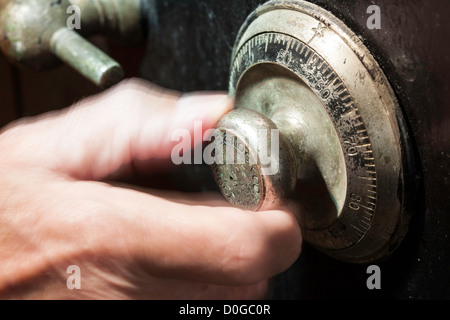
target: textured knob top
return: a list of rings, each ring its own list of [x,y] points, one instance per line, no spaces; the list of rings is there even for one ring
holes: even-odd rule
[[[212,143],[218,144],[215,149],[223,156],[216,157],[217,161],[211,165],[212,171],[216,182],[225,198],[232,204],[238,207],[254,211],[271,209],[281,205],[284,199],[295,186],[296,176],[296,167],[293,153],[287,140],[280,132],[272,120],[257,112],[246,109],[237,109],[224,116],[216,126],[218,133]]]

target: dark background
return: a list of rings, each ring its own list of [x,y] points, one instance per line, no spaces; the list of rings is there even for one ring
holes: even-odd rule
[[[450,299],[450,252],[449,248],[450,216],[450,52],[450,0],[341,0],[311,0],[315,3],[329,10],[347,24],[363,41],[380,63],[396,93],[405,115],[407,139],[411,142],[411,161],[417,165],[410,174],[408,182],[409,198],[408,207],[413,215],[407,237],[397,251],[388,259],[375,263],[381,267],[381,290],[370,290],[366,288],[367,265],[352,265],[335,261],[305,244],[302,255],[292,268],[275,279],[274,298],[279,299],[315,298],[352,299],[378,298],[385,299]],[[208,90],[227,90],[231,53],[238,30],[249,13],[266,1],[245,0],[144,0],[148,6],[149,26],[148,39],[141,47],[123,49],[102,38],[91,39],[123,65],[127,76],[139,76],[165,87],[185,91]],[[83,97],[100,91],[67,67],[39,73],[14,67],[0,57],[0,125],[19,117],[34,115],[48,110],[62,108]],[[377,4],[381,10],[381,30],[370,30],[365,26],[369,15],[365,12],[370,4]]]

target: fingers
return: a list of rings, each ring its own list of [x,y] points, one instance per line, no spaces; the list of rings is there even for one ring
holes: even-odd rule
[[[63,273],[67,267],[67,263],[56,269],[61,269],[59,276],[52,277],[49,272],[43,272],[36,277],[17,283],[9,289],[0,293],[1,299],[18,300],[54,299],[63,300],[71,299],[96,300],[152,299],[163,300],[256,300],[269,298],[271,293],[269,279],[254,284],[241,286],[233,286],[217,285],[187,280],[163,278],[151,276],[145,271],[135,267],[132,272],[125,272],[120,266],[108,264],[107,266],[98,265],[86,267],[82,263],[82,290],[68,290],[65,279],[68,275]],[[122,278],[117,276],[122,274]]]
[[[138,258],[151,274],[163,277],[172,277],[206,282],[223,285],[241,285],[252,284],[271,277],[284,271],[297,259],[301,249],[301,233],[295,217],[287,211],[277,210],[262,212],[249,212],[227,206],[209,207],[210,199],[200,200],[195,205],[175,202],[133,190],[111,187],[104,190],[99,189],[102,201],[108,200],[108,217],[96,217],[97,222],[109,219],[107,232],[100,234],[102,238],[96,242],[105,246],[100,251],[115,250],[119,249]]]
[[[144,162],[150,159],[165,159],[169,162],[172,149],[178,142],[173,139],[174,132],[184,130],[193,138],[194,124],[198,120],[201,124],[201,135],[216,124],[220,117],[232,108],[232,102],[226,95],[217,93],[188,94],[182,95],[176,92],[161,89],[142,80],[133,79],[125,81],[108,91],[80,102],[73,107],[62,112],[53,113],[40,117],[38,122],[23,121],[22,132],[26,138],[22,150],[18,156],[33,155],[32,164],[37,162],[44,164],[52,169],[69,175],[74,178],[100,180],[127,164]],[[33,132],[31,139],[29,133]]]
[[[172,137],[175,131],[182,130],[192,137],[196,134],[195,121],[201,121],[201,135],[216,124],[220,117],[232,108],[232,102],[224,94],[197,94],[183,95],[151,86],[146,82],[129,80],[98,96],[90,98],[67,110],[40,117],[39,121],[24,121],[22,125],[5,132],[0,142],[0,148],[13,150],[8,156],[15,166],[19,161],[37,169],[44,176],[49,173],[41,168],[50,169],[52,174],[48,180],[52,188],[52,201],[47,201],[45,190],[31,190],[40,196],[42,216],[34,215],[34,219],[43,218],[40,224],[32,223],[34,229],[39,225],[49,243],[56,239],[58,245],[51,247],[49,259],[59,253],[66,256],[81,250],[99,259],[110,256],[135,264],[137,260],[148,274],[167,279],[173,278],[210,283],[220,286],[240,286],[256,284],[286,270],[297,258],[301,249],[301,233],[295,217],[286,210],[277,210],[255,213],[232,208],[220,201],[202,196],[175,200],[176,197],[160,198],[139,190],[125,189],[85,180],[100,180],[129,165],[165,159],[169,162],[174,145],[179,142]],[[73,224],[77,232],[70,233],[64,228]]]
[[[171,151],[176,142],[171,140],[173,133],[177,130],[185,130],[193,137],[194,122],[201,121],[203,132],[214,126],[221,116],[232,108],[231,100],[222,94],[215,94],[189,95],[179,96],[149,87],[140,81],[130,81],[121,85],[97,99],[88,102],[83,108],[76,109],[64,119],[68,127],[74,127],[73,122],[84,123],[82,132],[70,132],[73,138],[68,144],[65,137],[59,153],[65,166],[70,163],[71,173],[79,178],[101,179],[118,169],[123,165],[135,161],[139,162],[150,159],[170,159]]]

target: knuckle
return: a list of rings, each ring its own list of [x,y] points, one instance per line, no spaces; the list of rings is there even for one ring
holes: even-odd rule
[[[258,236],[255,237],[248,234],[244,234],[234,233],[228,242],[225,250],[223,250],[223,255],[222,259],[224,268],[226,275],[232,283],[243,285],[244,284],[251,284],[264,279],[265,277],[266,264],[265,259],[266,255],[263,242],[258,240]]]

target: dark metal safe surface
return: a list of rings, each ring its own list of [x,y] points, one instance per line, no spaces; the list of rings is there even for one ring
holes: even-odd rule
[[[440,299],[450,299],[450,204],[450,106],[448,102],[450,98],[450,56],[449,52],[450,24],[447,15],[450,11],[450,2],[443,0],[422,0],[412,1],[370,0],[349,1],[312,0],[312,2],[326,8],[343,21],[359,36],[374,55],[389,79],[399,100],[407,121],[406,131],[415,147],[409,156],[415,172],[407,180],[410,201],[408,205],[413,214],[408,235],[394,255],[383,261],[375,262],[381,268],[381,290],[369,290],[366,285],[368,265],[354,265],[335,261],[305,244],[302,255],[289,270],[275,279],[274,299],[325,298]],[[244,20],[257,6],[266,1],[248,0],[230,0],[226,1],[208,0],[184,1],[167,0],[163,1],[148,0],[149,30],[145,56],[142,63],[141,76],[162,86],[183,91],[208,90],[227,90],[231,53],[237,33]],[[377,4],[381,10],[381,29],[368,30],[366,23],[369,16],[366,11],[371,4]]]
[[[392,256],[382,261],[374,262],[381,268],[381,290],[369,290],[366,285],[368,266],[343,263],[332,259],[306,244],[298,261],[287,271],[274,279],[274,299],[320,299],[324,298],[343,299],[450,299],[450,104],[450,18],[450,1],[444,0],[310,0],[314,3],[328,10],[344,22],[361,38],[383,69],[400,102],[406,121],[403,131],[412,144],[408,160],[414,170],[405,181],[409,197],[408,209],[413,214],[406,238]],[[114,46],[109,46],[109,54],[125,67],[126,76],[139,76],[162,86],[183,91],[210,90],[228,90],[229,73],[231,54],[238,31],[246,18],[263,0],[142,0],[147,7],[148,27],[147,42],[140,48],[119,50]],[[46,111],[35,107],[44,106],[50,109],[61,108],[84,96],[99,92],[97,88],[66,67],[53,71],[34,73],[13,67],[0,57],[1,126],[18,117],[32,115]],[[175,180],[183,182],[185,188],[192,190],[207,186],[214,187],[207,167],[190,167],[200,174],[188,176],[189,180],[175,176]],[[381,29],[369,30],[366,25],[368,17],[367,8],[374,3],[381,8]]]

